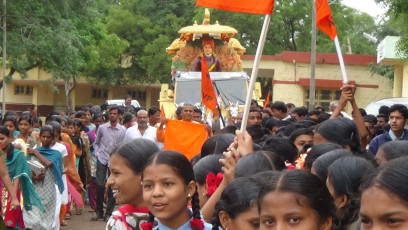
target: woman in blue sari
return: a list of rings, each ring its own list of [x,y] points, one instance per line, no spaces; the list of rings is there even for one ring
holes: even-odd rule
[[[50,146],[55,137],[53,127],[46,125],[41,128],[40,134],[41,146],[36,148],[37,149],[27,148],[28,157],[32,160],[36,160],[45,166],[45,171],[37,175],[33,175],[34,186],[36,191],[40,196],[45,210],[44,212],[35,207],[30,211],[24,210],[23,215],[26,229],[44,230],[59,229],[59,224],[53,226],[55,213],[61,207],[56,208],[56,200],[59,197],[57,192],[61,194],[64,189],[62,178],[62,174],[63,166],[61,154],[56,150],[51,149]]]

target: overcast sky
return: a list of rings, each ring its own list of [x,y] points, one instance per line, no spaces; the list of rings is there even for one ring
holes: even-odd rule
[[[377,5],[374,0],[343,0],[343,4],[344,4],[350,7],[367,13],[374,17],[384,14],[385,10],[381,5]]]

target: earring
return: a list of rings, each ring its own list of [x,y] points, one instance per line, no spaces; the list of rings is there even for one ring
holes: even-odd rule
[[[203,193],[201,194],[204,196],[207,194]]]
[[[191,196],[191,194],[188,194],[188,198],[192,197]]]

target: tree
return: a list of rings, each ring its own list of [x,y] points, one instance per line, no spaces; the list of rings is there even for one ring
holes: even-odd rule
[[[376,0],[376,2],[381,4],[386,7],[387,11],[387,16],[389,17],[391,28],[395,28],[398,31],[401,38],[398,44],[397,49],[401,57],[408,58],[408,30],[407,26],[408,20],[408,5],[405,1],[401,0]]]
[[[171,44],[172,40],[178,37],[177,31],[184,25],[192,24],[191,22],[193,15],[193,2],[189,0],[168,0],[164,1],[154,0],[147,1],[133,0],[124,0],[119,4],[112,6],[110,10],[107,25],[108,31],[116,34],[122,39],[128,41],[129,45],[124,54],[131,64],[123,69],[123,76],[114,80],[118,84],[128,84],[136,82],[145,83],[170,82],[171,78],[170,74],[171,58],[165,51],[165,48]]]
[[[107,13],[107,6],[113,4],[113,1],[105,0],[84,1],[80,0],[62,1],[51,1],[47,0],[33,1],[16,0],[8,3],[7,8],[8,28],[7,26],[8,41],[7,46],[8,50],[8,66],[10,70],[7,78],[11,80],[15,71],[26,77],[27,71],[35,67],[44,68],[53,75],[52,81],[59,79],[65,80],[65,92],[67,100],[67,110],[72,110],[71,92],[75,86],[76,78],[85,74],[91,77],[98,77],[102,69],[109,69],[115,66],[120,66],[120,55],[127,46],[127,42],[120,39],[115,35],[108,34],[104,25],[104,17]]]

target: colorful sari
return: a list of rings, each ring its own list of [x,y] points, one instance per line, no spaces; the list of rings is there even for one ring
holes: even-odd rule
[[[19,178],[19,183],[20,185],[17,194],[17,198],[20,199],[20,192],[23,198],[24,208],[26,210],[32,210],[32,206],[37,206],[40,210],[45,211],[40,197],[36,192],[33,184],[32,183],[32,177],[31,172],[26,162],[27,162],[26,158],[24,153],[14,148],[14,147],[11,143],[8,151],[14,152],[10,160],[6,155],[5,157],[5,163],[12,182],[13,181]],[[18,229],[26,227],[24,225],[22,212],[21,207],[16,207],[18,208],[10,211],[10,201],[7,190],[3,187],[2,196],[2,201],[3,207],[4,219],[6,226],[11,227]]]
[[[45,212],[43,212],[36,208],[34,208],[31,211],[23,210],[24,221],[26,228],[40,230],[48,230],[52,229],[56,207],[57,192],[55,186],[56,184],[60,193],[61,193],[65,190],[62,178],[62,174],[63,166],[61,153],[48,147],[38,147],[36,150],[53,163],[51,167],[46,167],[44,180],[39,182],[34,183],[34,187],[41,198],[44,206]],[[30,158],[36,158],[35,156],[29,155]]]

